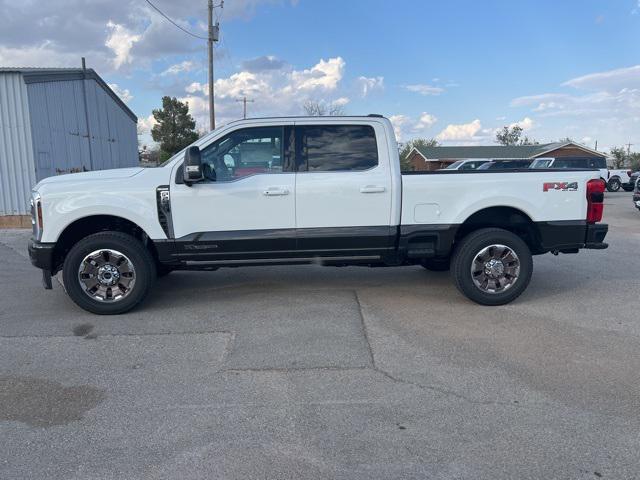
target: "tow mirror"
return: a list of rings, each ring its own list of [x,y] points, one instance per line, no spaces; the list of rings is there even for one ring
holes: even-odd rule
[[[191,146],[186,149],[185,154],[183,168],[183,176],[185,184],[190,185],[203,179],[203,170],[200,150],[198,146]]]

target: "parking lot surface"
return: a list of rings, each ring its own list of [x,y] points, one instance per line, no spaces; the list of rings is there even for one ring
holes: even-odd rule
[[[25,256],[29,231],[0,231],[0,479],[63,479],[364,478],[474,478],[639,478],[640,470],[640,213],[632,206],[630,192],[606,195],[605,221],[609,223],[609,250],[535,257],[532,284],[516,302],[499,308],[475,305],[458,293],[446,273],[429,272],[419,267],[377,269],[306,266],[224,269],[214,272],[175,272],[159,281],[146,303],[127,315],[107,317],[93,316],[75,306],[55,280],[53,291],[42,290],[39,273]]]

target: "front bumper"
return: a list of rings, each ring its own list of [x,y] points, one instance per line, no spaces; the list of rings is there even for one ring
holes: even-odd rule
[[[54,253],[55,243],[43,243],[33,239],[30,239],[28,247],[29,256],[32,264],[36,267],[51,272],[53,271],[55,266],[54,261]]]

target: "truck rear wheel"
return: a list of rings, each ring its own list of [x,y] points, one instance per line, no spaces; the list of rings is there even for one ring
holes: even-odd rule
[[[504,229],[492,228],[488,228],[475,231],[464,237],[455,249],[451,264],[451,273],[456,287],[467,297],[477,303],[484,305],[501,305],[511,302],[521,294],[527,287],[531,278],[533,266],[532,255],[527,245],[520,237]]]
[[[67,293],[78,306],[92,313],[105,315],[125,313],[141,302],[147,295],[156,278],[155,264],[152,256],[140,241],[130,235],[113,231],[105,231],[88,236],[74,245],[66,256],[63,267],[63,279]]]

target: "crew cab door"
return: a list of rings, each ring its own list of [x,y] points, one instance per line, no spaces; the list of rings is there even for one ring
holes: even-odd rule
[[[201,148],[201,153],[205,180],[189,186],[177,182],[171,185],[171,213],[177,255],[190,259],[213,260],[271,257],[282,252],[294,252],[295,245],[295,174],[288,162],[293,131],[292,124],[257,126],[237,129]]]
[[[296,122],[296,208],[297,244],[299,252],[308,252],[317,255],[361,255],[377,254],[393,245],[393,230],[391,226],[392,185],[390,168],[383,128],[363,122],[350,124],[310,121]]]

